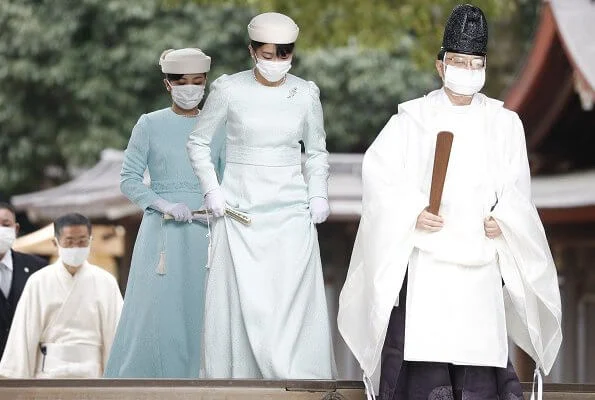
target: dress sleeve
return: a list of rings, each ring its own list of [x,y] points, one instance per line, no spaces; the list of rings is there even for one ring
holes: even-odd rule
[[[218,178],[218,182],[221,183],[225,167],[226,141],[226,133],[225,126],[222,126],[213,138],[210,148],[211,154],[211,159],[214,166],[215,171]]]
[[[309,104],[306,117],[305,132],[304,130],[303,139],[306,154],[305,171],[305,176],[308,187],[308,198],[317,197],[328,198],[328,179],[329,175],[328,152],[326,149],[326,133],[324,129],[323,112],[319,96],[319,90],[315,83],[309,81]]]
[[[120,188],[122,193],[144,210],[149,207],[160,198],[158,195],[143,183],[144,173],[147,168],[150,145],[150,133],[148,129],[145,115],[142,115],[134,127],[126,150],[124,154],[124,158],[122,168],[120,175]]]
[[[188,154],[194,171],[199,180],[203,194],[206,194],[219,186],[214,164],[211,155],[211,146],[213,142],[225,142],[225,126],[227,121],[228,105],[228,90],[229,80],[228,76],[224,75],[211,84],[211,91],[208,97],[198,120],[195,130],[190,134],[187,146]],[[217,137],[223,134],[223,137]]]

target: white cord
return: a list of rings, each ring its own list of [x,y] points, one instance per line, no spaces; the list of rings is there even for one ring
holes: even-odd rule
[[[532,387],[531,395],[530,400],[543,400],[543,379],[540,371],[538,366],[536,366],[534,373]],[[537,397],[535,397],[536,395],[535,388],[536,382],[537,384]]]
[[[207,211],[206,216],[208,233],[207,231],[206,237],[208,238],[207,257],[207,263],[206,267],[208,270],[211,266],[211,264],[212,256],[211,258],[212,240],[212,233],[210,223],[210,215]]]
[[[363,380],[365,387],[367,400],[375,400],[376,397],[374,392],[373,383],[369,377],[367,376],[365,372],[363,374]]]

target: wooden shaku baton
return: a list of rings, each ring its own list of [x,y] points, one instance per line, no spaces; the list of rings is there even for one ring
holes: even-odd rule
[[[428,211],[433,214],[438,215],[448,166],[453,139],[453,133],[446,131],[440,131],[437,136],[432,178],[430,192],[429,206]]]

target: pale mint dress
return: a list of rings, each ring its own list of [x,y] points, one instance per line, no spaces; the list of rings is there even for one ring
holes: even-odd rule
[[[133,130],[124,158],[121,174],[121,191],[132,201],[145,210],[134,248],[122,314],[104,376],[110,378],[198,378],[200,373],[204,307],[204,296],[208,246],[207,227],[198,222],[188,223],[162,220],[162,213],[149,208],[159,197],[174,203],[183,202],[193,210],[202,207],[203,197],[186,152],[186,144],[189,135],[200,119],[181,116],[167,108],[141,116]],[[218,168],[222,166],[219,157],[220,149],[214,142],[213,161]],[[148,169],[151,179],[149,188],[143,183],[143,174]],[[159,269],[158,264],[162,253],[164,262]]]
[[[315,84],[288,74],[285,84],[278,87],[267,87],[257,83],[251,70],[229,76],[224,75],[213,83],[199,123],[190,137],[188,147],[193,166],[205,193],[219,186],[210,153],[211,144],[223,127],[226,133],[226,165],[221,187],[228,205],[250,216],[253,222],[248,227],[228,217],[218,218],[213,227],[211,260],[208,278],[205,311],[204,367],[206,378],[325,379],[333,378],[334,363],[317,234],[308,206],[309,198],[316,196],[327,198],[328,160],[319,91]],[[306,154],[305,168],[302,172],[300,140],[304,143]]]

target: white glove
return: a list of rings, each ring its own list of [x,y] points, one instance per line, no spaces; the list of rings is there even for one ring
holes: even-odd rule
[[[310,199],[309,204],[310,211],[312,218],[313,224],[318,224],[324,222],[330,214],[330,209],[329,204],[327,199],[320,197],[314,197]]]
[[[208,211],[210,211],[213,217],[220,217],[224,216],[225,212],[226,202],[221,189],[218,187],[205,194],[204,199],[204,205]]]
[[[164,214],[171,215],[175,221],[180,222],[191,222],[193,218],[192,213],[188,206],[182,203],[172,203],[167,201],[163,199],[157,199],[151,206]]]

